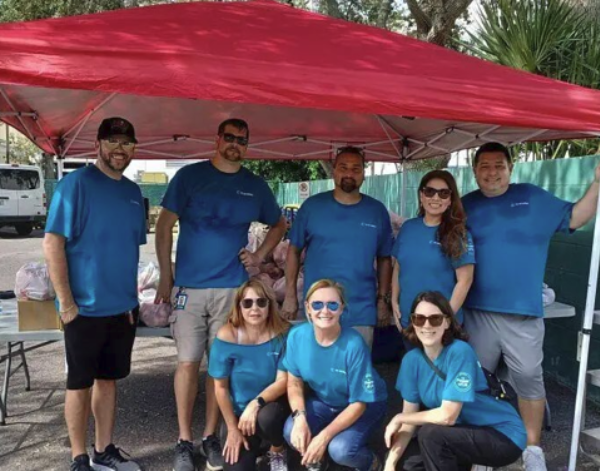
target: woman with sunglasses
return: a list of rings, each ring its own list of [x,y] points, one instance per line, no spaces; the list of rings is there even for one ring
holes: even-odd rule
[[[294,328],[289,334],[284,365],[288,372],[288,396],[293,414],[285,423],[284,434],[288,443],[302,455],[302,465],[312,470],[323,470],[327,464],[327,454],[337,464],[363,471],[380,469],[381,462],[367,446],[367,440],[384,417],[387,397],[386,386],[373,367],[370,358],[370,350],[360,334],[352,328],[340,326],[340,318],[344,309],[344,298],[341,286],[330,280],[321,280],[314,283],[306,293],[305,308],[309,321]],[[310,387],[311,392],[305,395],[305,384]]]
[[[516,410],[509,402],[497,399],[489,394],[487,380],[472,347],[465,341],[466,337],[453,314],[453,310],[446,298],[440,292],[425,292],[418,295],[412,306],[411,324],[403,331],[409,340],[417,347],[405,355],[402,362],[396,386],[404,400],[402,413],[396,415],[387,426],[385,433],[386,446],[390,449],[384,471],[406,470],[447,471],[470,470],[474,464],[492,467],[507,466],[518,459],[526,445],[527,437],[523,423]],[[418,439],[412,440],[418,426]],[[428,409],[420,412],[421,402]]]
[[[217,401],[227,427],[227,437],[223,450],[225,471],[255,471],[256,458],[260,455],[261,441],[270,444],[269,458],[271,471],[287,471],[287,459],[284,448],[283,427],[290,411],[286,398],[287,375],[281,363],[284,355],[285,337],[290,325],[279,316],[276,300],[271,290],[257,280],[251,279],[238,288],[227,324],[219,330],[211,349],[208,374],[214,379]]]
[[[392,303],[394,318],[400,330],[408,326],[410,319],[410,306],[417,294],[428,290],[440,292],[449,299],[453,310],[462,325],[462,314],[461,309],[473,280],[475,257],[472,239],[466,228],[466,217],[454,178],[448,171],[435,170],[426,174],[421,180],[418,191],[419,204],[418,217],[406,221],[401,227],[392,252],[394,259],[394,274],[392,280]],[[407,350],[413,347],[409,343],[405,342]]]

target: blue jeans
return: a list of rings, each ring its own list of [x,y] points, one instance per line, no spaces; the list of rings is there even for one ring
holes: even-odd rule
[[[386,400],[374,403],[366,403],[366,409],[356,422],[333,438],[328,446],[328,454],[333,461],[342,466],[353,468],[362,471],[369,471],[375,454],[367,447],[367,442],[374,429],[380,424],[384,417],[387,405]],[[305,400],[307,421],[313,437],[319,433],[328,425],[343,411],[345,407],[334,408],[327,405],[312,395]],[[287,442],[293,447],[291,443],[291,434],[293,426],[293,420],[290,416],[284,425],[284,436]]]

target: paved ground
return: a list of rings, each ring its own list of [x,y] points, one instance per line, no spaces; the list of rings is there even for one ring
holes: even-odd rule
[[[62,343],[56,343],[30,353],[28,357],[32,379],[32,391],[24,391],[24,376],[18,372],[11,381],[8,425],[0,428],[0,470],[68,470],[69,447],[63,416],[64,390],[64,348]],[[118,445],[131,453],[146,470],[171,470],[172,449],[177,435],[175,405],[172,391],[173,371],[176,360],[174,344],[168,339],[137,339],[134,351],[132,375],[120,383],[118,414],[115,440]],[[565,469],[568,459],[571,426],[575,396],[572,391],[548,380],[547,385],[549,400],[552,408],[554,430],[544,434],[544,444],[548,457],[548,470],[553,471]],[[42,259],[40,233],[28,238],[20,238],[6,229],[0,232],[0,291],[13,288],[15,272],[23,263]],[[392,392],[398,368],[398,364],[381,364],[378,368]],[[196,401],[195,435],[202,433],[201,414],[205,403],[202,393]],[[588,412],[588,424],[600,426],[600,413],[591,406]],[[400,399],[395,390],[390,397],[390,416],[400,408]],[[150,244],[143,249],[142,260],[152,260],[154,256],[153,240],[151,236]],[[373,439],[374,445],[382,452],[382,429]],[[581,463],[578,469],[585,470],[598,468],[588,463]],[[520,469],[517,464],[509,468],[509,471]],[[203,469],[203,461],[199,456],[198,463]]]

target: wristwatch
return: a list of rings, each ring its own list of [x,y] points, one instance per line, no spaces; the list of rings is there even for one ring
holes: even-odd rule
[[[266,401],[260,396],[256,397],[256,399],[259,406],[259,408],[263,408],[266,404]]]
[[[302,416],[306,416],[306,411],[304,410],[294,410],[292,414],[292,419],[294,419],[294,420],[298,417],[302,415]]]
[[[379,294],[377,295],[377,299],[378,301],[381,300],[385,301],[386,303],[390,303],[391,299],[391,297],[390,293],[385,293],[387,294]]]

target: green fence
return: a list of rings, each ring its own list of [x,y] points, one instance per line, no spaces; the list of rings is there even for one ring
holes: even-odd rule
[[[550,247],[545,280],[555,291],[559,301],[575,306],[577,314],[574,318],[546,320],[545,365],[546,372],[564,383],[575,387],[579,365],[576,360],[577,334],[580,329],[585,302],[591,252],[593,225],[589,224],[571,236],[559,234],[554,237]],[[594,168],[600,160],[600,156],[516,164],[511,181],[534,183],[567,200],[575,201],[582,196],[593,176]],[[401,179],[399,175],[367,177],[361,191],[380,200],[392,211],[400,212]],[[424,172],[408,172],[407,177],[407,187],[406,216],[414,216],[417,207],[416,189]],[[298,183],[275,185],[276,196],[280,204],[299,203]],[[451,169],[462,195],[476,188],[471,170],[467,168]],[[167,185],[141,185],[144,196],[149,198],[151,205],[159,205]],[[590,368],[600,368],[600,329],[596,329],[592,339]],[[328,180],[311,182],[310,194],[315,194],[333,188],[333,183]],[[50,201],[56,181],[46,181],[46,191]]]

